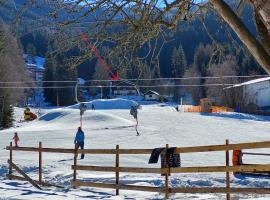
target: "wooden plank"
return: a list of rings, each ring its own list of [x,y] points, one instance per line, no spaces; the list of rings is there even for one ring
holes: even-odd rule
[[[223,172],[229,171],[232,172],[258,172],[269,171],[270,173],[270,165],[241,165],[239,166],[228,166],[230,167],[222,166],[214,166],[196,167],[188,167],[174,168],[170,168],[170,172],[173,173],[198,173]]]
[[[106,188],[115,189],[117,188],[127,190],[143,191],[154,192],[163,192],[164,190],[163,188],[155,187],[143,186],[125,185],[120,184],[118,187],[116,184],[97,183],[88,182],[78,181],[74,181],[73,180],[72,185],[75,185],[76,187],[80,186],[91,187]]]
[[[191,187],[193,188],[171,188],[170,191],[172,193],[226,193],[228,192],[226,188],[215,187],[211,187],[195,188]],[[270,194],[270,188],[230,188],[230,193],[248,193],[265,194]]]
[[[244,149],[248,149],[265,148],[269,148],[270,146],[270,141],[264,141],[266,142],[262,142],[244,143],[235,144],[223,145],[215,145],[205,146],[187,147],[177,148],[175,151],[175,153],[188,153],[199,152],[218,151],[235,150]]]
[[[173,173],[203,173],[220,172],[224,172],[228,171],[233,172],[262,172],[269,171],[270,173],[270,165],[242,165],[240,166],[228,166],[230,167],[222,166],[216,166],[188,167],[174,168],[170,168],[170,172]],[[132,173],[155,173],[159,174],[162,173],[166,173],[166,169],[154,168],[146,168],[126,167],[119,167],[119,172]],[[116,168],[114,167],[98,166],[91,166],[77,165],[75,170],[85,170],[94,171],[111,172],[115,172]],[[72,165],[72,169],[74,169],[74,165]]]
[[[129,190],[140,191],[155,192],[164,192],[164,188],[154,187],[146,186],[142,186],[126,185],[120,185],[120,189]]]
[[[33,180],[19,168],[19,167],[9,160],[8,159],[8,163],[19,173],[30,183],[35,187],[38,189],[42,190],[37,183]]]
[[[162,172],[163,171],[159,168],[145,168],[127,167],[119,167],[119,172],[132,173],[156,173],[158,174]],[[77,165],[76,168],[76,170],[83,170],[96,171],[109,172],[113,172],[117,171],[117,168],[115,167],[91,166]],[[74,169],[74,165],[72,165],[72,169]]]
[[[226,188],[227,192],[226,195],[226,199],[229,200],[231,199],[230,192],[230,172],[227,170],[226,171]],[[229,151],[227,151],[229,150],[225,151],[225,155],[226,161],[225,159],[226,164],[226,168],[228,169],[230,163],[229,160],[230,162],[229,155]],[[229,145],[229,140],[226,140],[226,145]]]
[[[65,188],[64,186],[60,186],[60,185],[53,184],[43,181],[39,182],[41,181],[34,180],[37,184],[48,187],[52,187],[51,186],[59,188]],[[26,181],[28,181],[23,177],[22,177],[14,175],[7,175],[8,178],[17,180]]]
[[[41,152],[42,148],[42,144],[43,143],[39,142],[39,182],[42,182],[42,150]]]
[[[266,141],[264,142],[242,143],[237,144],[221,145],[200,146],[190,147],[180,147],[176,148],[175,153],[190,153],[197,152],[218,151],[224,151],[228,150],[247,149],[266,148],[270,148],[270,141]],[[82,150],[78,150],[78,153],[93,154],[115,154],[115,149],[86,149]],[[120,149],[118,154],[150,154],[152,151],[152,149]],[[74,149],[51,148],[42,148],[42,152],[55,153],[74,153]],[[39,150],[38,148],[32,147],[12,147],[12,150],[19,151],[29,151],[38,152]],[[10,149],[9,145],[5,148],[10,151]]]
[[[119,145],[116,145],[116,149],[115,162],[115,176],[116,178],[115,183],[117,187],[116,190],[116,195],[119,195]]]
[[[255,155],[266,156],[270,156],[270,154],[264,153],[256,153],[246,152],[242,152],[242,154],[247,155]]]
[[[12,142],[10,142],[9,156],[9,160],[12,162],[13,161],[12,148]],[[9,173],[7,174],[12,175],[12,166],[13,165],[9,164]]]
[[[168,164],[169,160],[168,162],[167,157],[165,154],[165,164],[166,168],[164,169],[166,169],[165,174],[165,188],[164,186],[165,192],[165,199],[168,199],[169,197],[169,171],[170,169]],[[167,150],[169,147],[168,143],[167,145],[166,143],[165,152],[167,152]]]
[[[53,153],[74,153],[74,149],[70,149],[56,148],[42,148],[42,152]],[[33,152],[39,152],[39,148],[33,147],[12,147],[12,150],[15,151]],[[7,145],[6,150],[10,150],[10,147],[8,146]]]
[[[74,154],[74,163],[73,167],[74,165],[73,172],[73,181],[76,182],[77,173],[76,169],[77,171],[77,161],[78,151],[78,147],[75,143],[74,148],[74,152],[73,150]],[[76,187],[74,184],[73,188],[75,189]]]
[[[226,193],[228,192],[226,188],[216,187],[211,187],[195,188],[191,187],[193,188],[169,188],[169,192],[172,193]],[[119,185],[119,189],[130,190],[140,191],[157,192],[164,192],[165,188],[154,187],[144,186],[124,185]],[[233,193],[249,193],[266,194],[270,194],[270,188],[230,188],[230,192]],[[114,189],[118,187],[116,184],[96,183],[88,182],[76,181],[71,183],[76,186],[78,186],[93,187]]]
[[[116,185],[114,184],[101,183],[97,183],[87,182],[81,181],[75,180],[77,181],[72,181],[73,188],[74,186],[76,187],[81,186],[88,187],[92,187],[107,188],[116,189]]]

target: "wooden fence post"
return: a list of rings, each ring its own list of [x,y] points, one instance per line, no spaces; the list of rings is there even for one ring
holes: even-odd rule
[[[73,183],[76,181],[76,173],[77,161],[77,157],[78,151],[77,144],[75,144],[74,151],[74,162],[73,177]],[[73,184],[73,188],[76,189],[76,186]]]
[[[115,165],[116,169],[115,173],[116,179],[116,195],[119,195],[119,145],[116,145],[116,154]]]
[[[39,181],[41,184],[42,180],[42,142],[39,142]]]
[[[10,155],[9,158],[10,162],[13,162],[12,157],[13,157],[12,152],[12,142],[10,142],[10,153],[9,151]],[[13,176],[12,175],[12,166],[9,162],[9,177]],[[9,178],[10,180],[13,178]]]
[[[229,150],[226,150],[226,168],[227,166],[226,175],[226,191],[227,189],[226,195],[226,199],[229,200],[231,199],[230,194],[230,174],[229,169],[228,169],[230,165],[229,154]],[[229,140],[226,140],[226,145],[229,145]]]
[[[165,159],[166,166],[165,170],[166,168],[165,179],[165,199],[168,199],[169,197],[169,164],[167,159],[167,155],[166,154],[167,154],[167,150],[169,146],[170,145],[166,144],[165,152],[165,157],[164,155]]]

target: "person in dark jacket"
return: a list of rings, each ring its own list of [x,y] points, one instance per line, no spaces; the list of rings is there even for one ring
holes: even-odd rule
[[[85,138],[84,133],[81,128],[82,127],[78,127],[78,131],[77,131],[74,141],[75,146],[76,144],[76,148],[81,148],[83,151],[84,147],[84,140]],[[81,159],[84,159],[84,154],[81,154]]]

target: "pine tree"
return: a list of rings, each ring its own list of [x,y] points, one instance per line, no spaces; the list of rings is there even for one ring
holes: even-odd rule
[[[0,82],[17,81],[21,82],[19,86],[23,87],[24,86],[28,86],[23,81],[31,81],[28,75],[26,70],[22,52],[19,48],[17,41],[12,35],[6,25],[0,22]],[[0,128],[7,128],[13,126],[13,109],[12,105],[18,103],[25,95],[25,90],[19,88],[15,88],[11,89],[8,88],[0,89]]]
[[[187,67],[187,63],[185,53],[181,45],[177,48],[174,48],[172,52],[171,61],[171,69],[172,77],[176,78],[180,78],[183,77],[184,74]],[[174,94],[175,100],[179,100],[180,94],[180,89],[177,85],[174,89]],[[178,85],[182,82],[179,80],[175,80],[175,84]]]
[[[44,67],[45,67],[44,78],[43,76],[44,81],[76,81],[77,75],[76,68],[70,68],[65,61],[67,57],[67,55],[62,54],[55,57],[47,57],[46,60]],[[51,83],[45,82],[44,85],[46,87],[57,87],[55,88],[45,88],[44,90],[44,94],[46,101],[52,105],[57,105],[58,102],[61,106],[73,104],[75,99],[74,92],[74,87],[69,88],[65,88],[63,87],[70,86],[74,86],[74,83],[61,83],[57,82]]]
[[[13,117],[14,113],[14,109],[12,105],[6,105],[3,110],[3,115],[1,121],[2,119],[1,123],[0,123],[3,128],[8,128],[13,126],[14,119]]]
[[[174,48],[172,53],[171,60],[171,69],[172,77],[176,78],[183,77],[185,71],[187,67],[187,63],[185,53],[181,45],[177,48]]]

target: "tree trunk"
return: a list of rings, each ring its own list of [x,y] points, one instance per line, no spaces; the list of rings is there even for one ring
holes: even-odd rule
[[[233,29],[240,39],[246,46],[257,61],[264,69],[269,75],[270,73],[270,56],[266,51],[264,47],[258,42],[246,27],[243,23],[229,6],[222,0],[210,0],[210,4],[211,3],[213,7],[228,24]]]
[[[262,43],[268,54],[270,54],[270,12],[270,1],[268,0],[250,0],[250,2],[253,6],[254,11],[255,15],[254,14],[256,23],[257,31],[260,37],[260,39]]]

